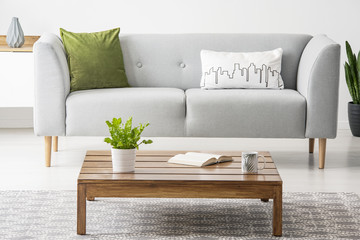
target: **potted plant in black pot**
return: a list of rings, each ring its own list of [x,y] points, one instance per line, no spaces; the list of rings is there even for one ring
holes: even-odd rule
[[[153,140],[144,140],[140,142],[140,138],[143,131],[150,123],[142,124],[140,122],[139,126],[132,128],[132,117],[130,117],[126,123],[122,123],[122,118],[113,118],[112,122],[106,120],[106,124],[108,125],[111,137],[104,138],[104,141],[112,145],[111,154],[112,152],[112,158],[113,172],[117,173],[128,172],[133,172],[135,168],[136,151],[142,143],[147,144],[151,144]]]
[[[351,96],[353,101],[348,103],[348,115],[350,128],[353,136],[360,137],[360,50],[357,57],[353,52],[349,43],[346,40],[346,51],[348,59],[348,62],[344,62],[346,82]]]

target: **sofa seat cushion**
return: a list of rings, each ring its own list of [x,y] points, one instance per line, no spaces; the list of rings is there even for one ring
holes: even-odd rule
[[[117,117],[127,120],[131,116],[133,116],[133,124],[149,122],[150,126],[145,129],[142,136],[184,136],[185,108],[185,95],[183,90],[174,88],[124,88],[102,89],[88,90],[72,92],[68,97],[66,101],[66,135],[71,136],[102,136],[109,135],[107,126],[105,121]]]
[[[286,89],[282,90],[242,89],[209,90],[193,89],[188,89],[186,92],[186,104],[187,108],[186,125],[185,124],[187,136],[206,137],[240,137],[285,138],[305,138],[306,101],[305,98],[295,90]]]

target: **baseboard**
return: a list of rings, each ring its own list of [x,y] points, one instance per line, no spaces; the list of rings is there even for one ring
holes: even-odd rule
[[[29,128],[33,127],[33,108],[31,107],[9,107],[3,108],[4,107],[0,108],[0,128]]]

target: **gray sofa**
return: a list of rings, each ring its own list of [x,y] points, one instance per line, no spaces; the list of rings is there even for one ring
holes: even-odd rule
[[[51,153],[51,136],[56,136],[55,151],[57,150],[57,136],[106,136],[108,132],[105,121],[114,117],[127,118],[132,115],[136,122],[150,122],[151,126],[144,131],[145,136],[162,137],[221,137],[244,138],[309,138],[309,151],[313,152],[314,138],[320,138],[319,167],[324,168],[326,138],[336,138],[337,123],[340,46],[324,35],[315,36],[296,34],[186,34],[120,35],[124,58],[126,72],[131,88],[98,89],[70,92],[70,78],[64,49],[61,40],[55,34],[45,33],[34,45],[35,63],[35,85],[34,130],[36,135],[45,136],[46,158],[46,165],[50,167]],[[200,90],[201,67],[200,50],[205,49],[219,51],[246,52],[271,50],[280,47],[284,50],[282,61],[282,75],[285,85],[285,90],[236,89]]]

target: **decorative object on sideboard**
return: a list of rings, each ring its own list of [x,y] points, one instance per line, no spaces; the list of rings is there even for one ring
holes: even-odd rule
[[[346,82],[351,96],[353,101],[348,103],[348,115],[350,128],[353,136],[360,137],[360,50],[357,57],[353,52],[349,43],[346,40],[346,51],[348,59],[348,62],[344,62]]]
[[[6,43],[12,48],[19,48],[23,45],[25,41],[24,34],[22,29],[18,18],[17,17],[13,17],[7,33]]]
[[[106,124],[108,125],[111,138],[108,137],[103,140],[112,145],[111,154],[112,152],[112,159],[113,171],[114,173],[129,172],[133,172],[135,169],[135,165],[136,151],[142,143],[147,144],[151,144],[153,140],[144,140],[139,143],[141,134],[146,127],[149,126],[149,123],[141,124],[140,122],[139,126],[132,128],[132,116],[123,124],[121,118],[113,118],[112,122],[106,120]]]

